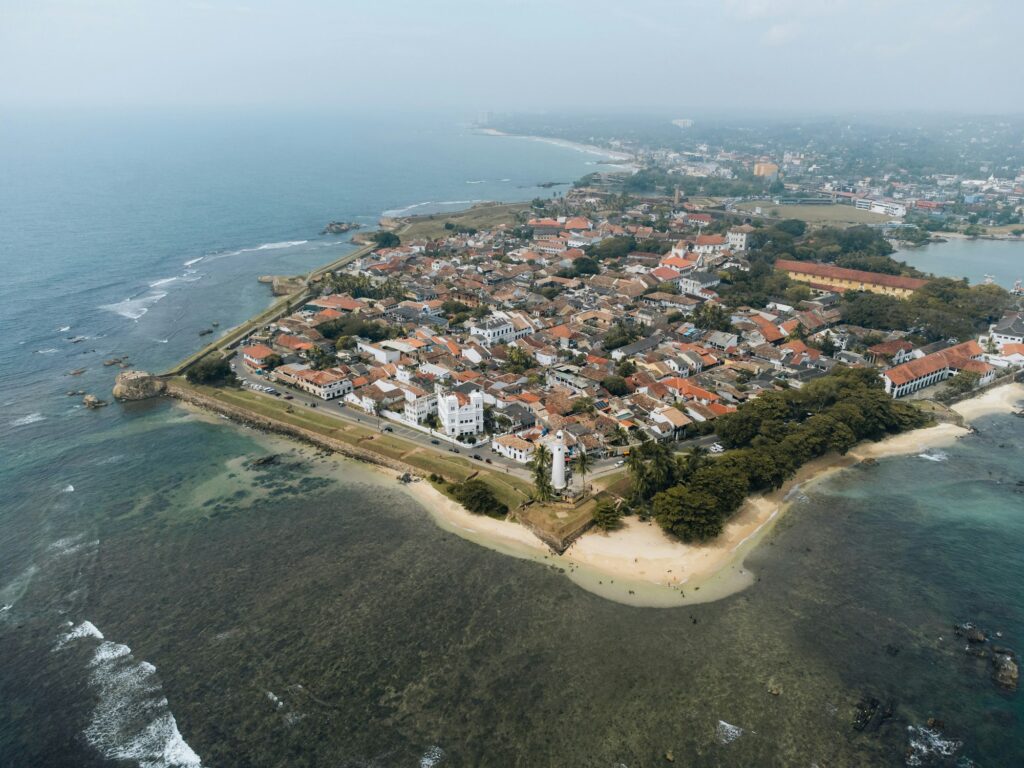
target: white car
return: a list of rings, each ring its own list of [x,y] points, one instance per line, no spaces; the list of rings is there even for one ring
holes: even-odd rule
[[[625,461],[623,460],[619,460],[615,463],[614,467],[620,467],[625,465]]]
[[[719,443],[714,443],[709,449],[711,453],[719,454],[725,451],[724,447]]]

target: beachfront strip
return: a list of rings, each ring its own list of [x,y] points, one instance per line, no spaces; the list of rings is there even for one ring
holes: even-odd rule
[[[780,298],[761,308],[726,308],[716,291],[721,270],[749,270],[746,254],[750,225],[733,226],[721,234],[705,234],[706,222],[684,206],[674,213],[667,231],[653,229],[642,206],[612,220],[584,215],[548,217],[377,249],[314,282],[312,296],[280,319],[259,328],[240,344],[240,360],[250,378],[290,386],[326,401],[339,400],[353,410],[418,430],[444,444],[489,445],[495,453],[517,464],[529,463],[541,443],[554,448],[554,434],[560,433],[569,460],[582,451],[595,458],[623,454],[639,440],[672,441],[712,434],[715,420],[768,390],[801,387],[839,365],[875,367],[893,398],[917,393],[966,371],[974,375],[973,387],[1023,363],[1020,314],[1007,315],[982,339],[916,344],[906,332],[879,333],[843,322],[840,293],[817,281],[810,283],[811,297],[793,305]],[[858,271],[856,289],[901,295],[927,282]],[[598,261],[587,254],[609,241],[646,241],[661,252],[631,250],[612,260]],[[814,274],[815,264],[779,261],[776,270]]]

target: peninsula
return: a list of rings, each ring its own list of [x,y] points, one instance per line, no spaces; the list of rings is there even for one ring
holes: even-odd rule
[[[752,583],[742,559],[777,519],[796,489],[858,461],[941,446],[967,432],[964,417],[948,404],[983,390],[1007,405],[1024,396],[1015,379],[1024,360],[1021,311],[1008,291],[919,274],[896,260],[882,232],[864,227],[808,226],[804,221],[752,222],[713,205],[697,208],[675,194],[651,203],[578,185],[561,198],[527,204],[483,204],[461,213],[383,220],[385,228],[362,236],[367,244],[330,264],[282,284],[288,292],[261,314],[218,338],[149,386],[138,372],[118,385],[122,397],[160,392],[244,423],[304,440],[394,472],[442,527],[487,546],[560,569],[583,587],[615,600],[645,605],[674,605],[715,599]],[[833,266],[844,253],[872,253],[877,272]],[[921,323],[943,305],[942,326]],[[949,340],[951,325],[965,340]]]

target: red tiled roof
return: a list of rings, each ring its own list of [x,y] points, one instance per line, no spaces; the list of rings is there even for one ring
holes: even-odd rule
[[[920,279],[894,275],[850,269],[811,262],[805,262],[779,259],[775,263],[775,269],[783,271],[823,278],[844,280],[907,290],[916,290],[926,285],[928,281]]]

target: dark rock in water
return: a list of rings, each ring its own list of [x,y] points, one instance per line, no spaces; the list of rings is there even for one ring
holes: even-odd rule
[[[91,409],[98,409],[109,404],[105,401],[101,400],[94,395],[90,394],[86,394],[83,398],[82,402],[85,407]]]
[[[977,628],[969,628],[965,634],[966,638],[969,643],[982,643],[986,642],[987,638],[984,632]]]
[[[202,337],[213,333],[213,329],[205,329],[198,332],[198,336]]]
[[[249,467],[258,467],[276,465],[280,460],[280,454],[272,454],[270,455],[254,459],[249,462]]]
[[[934,717],[930,717],[927,721],[927,728],[935,730],[942,730],[945,728],[945,724],[943,720]]]
[[[342,234],[359,228],[361,226],[357,223],[351,222],[344,222],[332,221],[322,230],[321,234]]]
[[[860,731],[864,731],[871,726],[882,703],[877,698],[871,697],[863,697],[855,706],[855,715],[852,723],[855,730]],[[872,729],[876,728],[878,724],[875,724]]]
[[[898,655],[901,649],[898,645],[888,644],[885,647],[885,651],[887,655],[894,657]]]
[[[1011,691],[1016,691],[1018,687],[1019,677],[1019,667],[1012,654],[1001,653],[1003,654],[994,654],[992,660],[994,669],[993,674],[993,678],[997,685],[1006,690]]]

